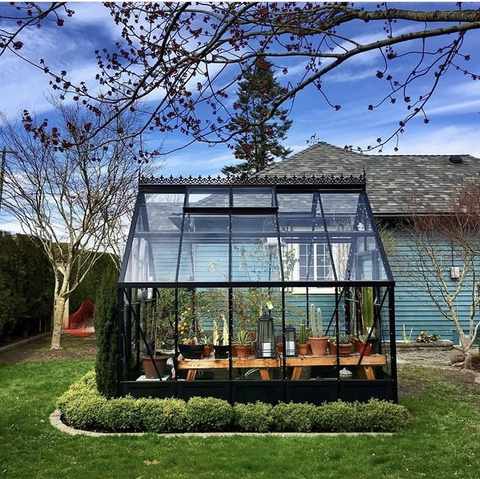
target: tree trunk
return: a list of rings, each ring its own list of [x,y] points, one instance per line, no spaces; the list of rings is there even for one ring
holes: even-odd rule
[[[460,344],[462,352],[467,356],[470,354],[473,341],[470,335],[466,335],[462,330],[460,326],[457,327],[457,331],[459,334]]]
[[[61,336],[66,299],[61,293],[57,292],[56,291],[54,301],[54,315],[52,335],[51,345],[51,349],[54,350],[62,349],[61,344]]]

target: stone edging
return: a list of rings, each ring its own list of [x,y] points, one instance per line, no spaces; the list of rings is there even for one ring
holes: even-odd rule
[[[286,437],[301,436],[305,437],[324,436],[360,436],[364,435],[371,436],[391,436],[396,433],[368,432],[334,433],[297,433],[291,432],[277,433],[273,432],[269,433],[241,432],[232,432],[190,433],[179,433],[157,434],[158,436],[167,437],[180,437],[191,436],[204,438],[209,437],[247,436],[273,436]],[[76,429],[66,425],[61,420],[60,410],[56,409],[50,416],[50,424],[61,431],[71,435],[83,435],[92,437],[115,436],[142,436],[148,434],[143,432],[135,433],[107,433],[82,430]]]
[[[61,419],[61,412],[57,409],[53,411],[49,418],[51,425],[61,431],[71,435],[84,435],[93,437],[112,436],[127,435],[136,436],[140,436],[145,433],[103,433],[99,432],[76,429],[67,425],[63,423]]]

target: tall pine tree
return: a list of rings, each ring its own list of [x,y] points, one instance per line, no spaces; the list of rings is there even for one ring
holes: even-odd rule
[[[284,93],[281,86],[273,75],[272,64],[262,58],[258,57],[253,65],[246,70],[243,81],[239,83],[239,87],[237,92],[238,98],[234,106],[237,113],[231,122],[230,130],[245,129],[243,133],[237,138],[237,144],[230,147],[234,150],[235,158],[243,161],[235,165],[223,167],[221,171],[225,174],[245,178],[261,171],[272,164],[276,158],[283,159],[290,154],[292,150],[282,146],[281,141],[285,140],[287,132],[292,124],[292,120],[287,120],[287,109],[277,110],[271,119],[265,122],[264,121],[275,100]]]

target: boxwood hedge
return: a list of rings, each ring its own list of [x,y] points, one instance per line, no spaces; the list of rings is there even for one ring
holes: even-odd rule
[[[167,433],[229,431],[262,432],[398,432],[407,426],[409,419],[408,411],[404,406],[381,400],[372,399],[366,403],[336,401],[317,406],[306,403],[280,403],[274,406],[260,402],[230,405],[227,401],[211,397],[207,398],[194,397],[186,401],[174,398],[158,399],[145,398],[137,399],[131,397],[107,399],[98,393],[94,372],[90,372],[75,383],[58,399],[57,406],[65,423],[75,428],[86,430],[99,430],[115,432],[142,432]]]

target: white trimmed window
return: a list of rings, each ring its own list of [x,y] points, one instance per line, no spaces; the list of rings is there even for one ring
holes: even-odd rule
[[[298,274],[297,276],[299,280],[308,280],[320,281],[332,278],[333,273],[327,244],[300,244],[298,247]]]

